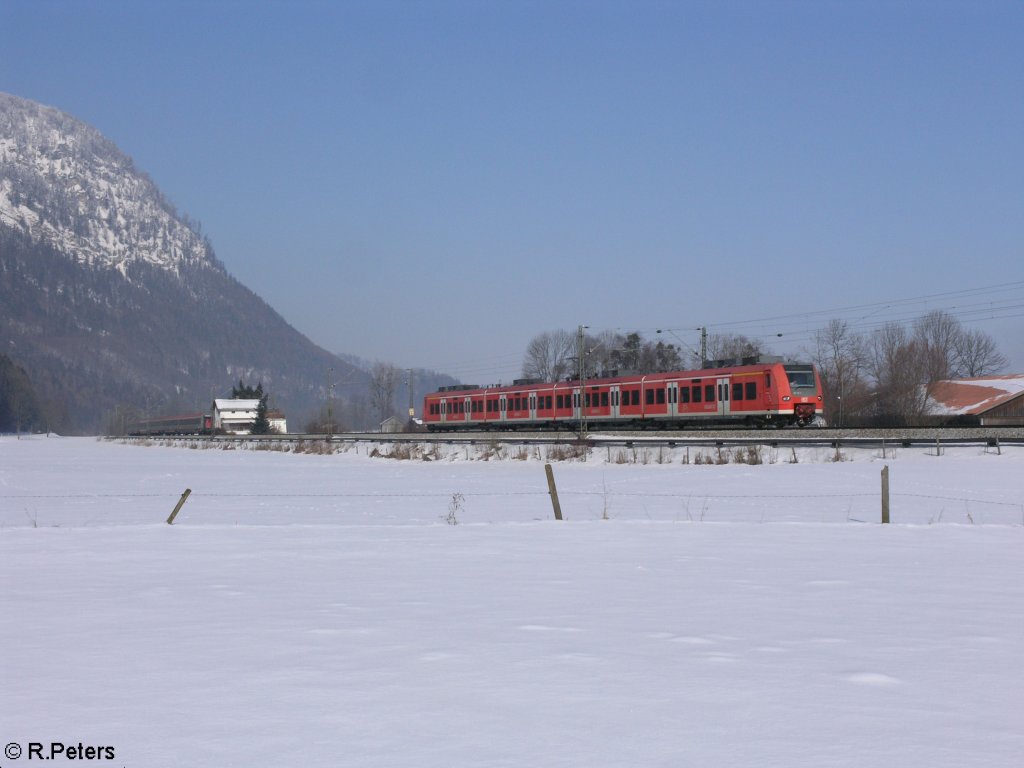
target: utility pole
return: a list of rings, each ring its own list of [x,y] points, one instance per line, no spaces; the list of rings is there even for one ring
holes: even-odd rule
[[[329,380],[328,421],[328,440],[331,440],[333,436],[333,419],[334,385],[333,367],[329,367]]]
[[[700,327],[701,335],[701,368],[707,368],[707,327]]]
[[[579,395],[580,401],[580,439],[585,441],[587,432],[586,409],[586,394],[585,390],[586,382],[586,373],[585,330],[589,327],[585,325],[580,325],[578,329],[578,355],[579,371],[580,391]]]
[[[415,412],[414,404],[413,381],[413,369],[409,368],[408,373],[407,387],[408,389],[408,416],[411,423],[414,418]]]

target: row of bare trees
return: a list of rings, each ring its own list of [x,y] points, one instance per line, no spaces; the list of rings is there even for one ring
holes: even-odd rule
[[[919,424],[928,413],[929,392],[935,383],[944,379],[984,376],[1002,371],[1008,363],[988,334],[966,328],[948,312],[937,310],[923,316],[908,326],[892,322],[869,334],[859,333],[845,320],[834,320],[816,333],[813,348],[803,353],[820,369],[826,400],[826,411],[832,424],[839,426],[859,424]],[[772,354],[760,341],[736,334],[707,335],[706,348],[700,352],[686,345],[644,340],[640,333],[602,332],[594,335],[558,330],[538,334],[528,344],[522,368],[522,377],[553,381],[579,377],[581,370],[587,378],[609,374],[628,375],[700,367],[703,360],[726,360]]]
[[[626,374],[644,371],[671,370],[684,367],[679,346],[659,340],[655,342],[645,341],[638,332],[624,334],[613,331],[605,331],[595,335],[556,330],[539,334],[530,341],[524,359],[522,374],[524,378],[554,381],[577,377],[581,374],[580,358],[581,352],[585,368],[585,377],[592,377],[614,372]]]
[[[976,377],[997,373],[1005,368],[1008,360],[998,350],[992,337],[980,331],[967,329],[953,315],[937,309],[921,317],[909,327],[896,323],[889,323],[868,335],[856,333],[845,320],[834,320],[817,333],[812,358],[822,378],[831,422],[838,426],[867,423],[896,425],[920,423],[928,414],[930,392],[935,383],[946,379]]]
[[[540,333],[529,342],[524,358],[522,377],[550,381],[578,378],[581,372],[580,361],[581,345],[586,378],[605,375],[630,375],[701,367],[702,353],[681,343],[668,343],[661,339],[655,341],[645,340],[639,332],[622,333],[615,331],[604,331],[594,335],[558,330]],[[707,337],[707,347],[703,352],[708,360],[735,359],[758,356],[766,352],[759,341],[737,334],[715,334]]]

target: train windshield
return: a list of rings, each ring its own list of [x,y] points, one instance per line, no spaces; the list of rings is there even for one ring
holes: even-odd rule
[[[797,366],[785,366],[786,373],[792,390],[809,390],[814,391],[816,387],[813,367],[809,365]]]

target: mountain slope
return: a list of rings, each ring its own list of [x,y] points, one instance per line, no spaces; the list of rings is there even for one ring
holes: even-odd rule
[[[24,368],[49,407],[54,427],[89,432],[100,430],[114,413],[132,409],[153,414],[203,409],[240,379],[263,382],[275,406],[285,409],[295,425],[325,400],[329,369],[348,383],[335,395],[354,397],[365,390],[366,375],[306,339],[257,296],[231,277],[217,260],[211,245],[184,216],[179,215],[148,177],[136,170],[132,161],[95,130],[60,111],[0,93],[0,348]]]

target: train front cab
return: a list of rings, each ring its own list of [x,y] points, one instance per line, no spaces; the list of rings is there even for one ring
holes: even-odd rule
[[[782,366],[785,374],[789,392],[783,398],[784,410],[788,413],[792,413],[793,422],[802,427],[812,423],[818,417],[823,417],[823,402],[821,382],[817,370],[811,364],[787,364]]]

